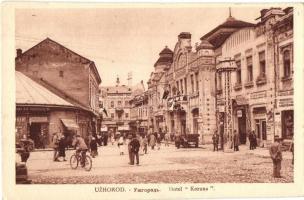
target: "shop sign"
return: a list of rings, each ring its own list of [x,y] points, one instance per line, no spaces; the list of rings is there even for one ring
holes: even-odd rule
[[[237,110],[237,117],[240,118],[242,117],[242,110]]]
[[[48,121],[47,117],[30,117],[29,121],[31,122],[29,123],[47,123]]]
[[[250,97],[252,99],[256,99],[265,98],[267,96],[266,91],[262,91],[260,92],[256,92],[251,94]]]
[[[293,99],[291,98],[287,98],[285,99],[279,99],[279,107],[292,107],[293,105]]]
[[[292,96],[293,94],[293,90],[289,90],[287,91],[282,91],[278,92],[278,96]]]
[[[21,123],[26,122],[26,117],[16,117],[16,121],[17,123]]]
[[[235,100],[238,106],[239,105],[247,105],[248,104],[248,100],[243,96],[236,96]]]

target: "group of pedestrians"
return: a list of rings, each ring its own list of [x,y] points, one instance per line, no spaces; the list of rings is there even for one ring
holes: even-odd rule
[[[60,161],[59,157],[60,159],[62,156],[62,161],[66,161],[65,157],[66,157],[65,151],[66,149],[66,143],[65,136],[63,134],[59,134],[55,133],[53,136],[52,141],[53,149],[54,147],[53,161],[57,162],[61,162]]]

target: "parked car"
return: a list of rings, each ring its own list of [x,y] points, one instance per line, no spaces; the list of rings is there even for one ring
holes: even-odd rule
[[[184,147],[185,148],[189,148],[187,147],[194,146],[196,148],[198,147],[199,143],[199,134],[187,134],[180,136],[180,145]]]

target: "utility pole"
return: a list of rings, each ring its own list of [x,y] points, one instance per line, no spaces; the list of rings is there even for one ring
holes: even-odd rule
[[[228,149],[231,147],[233,135],[233,117],[232,108],[231,89],[232,91],[231,76],[232,72],[236,70],[236,67],[234,59],[229,58],[225,58],[220,60],[218,65],[217,65],[216,69],[218,73],[222,73],[224,78],[224,98],[225,104],[224,125],[224,138],[226,138],[226,148]]]

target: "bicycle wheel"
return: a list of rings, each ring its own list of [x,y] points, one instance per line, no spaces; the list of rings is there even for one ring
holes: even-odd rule
[[[86,155],[85,160],[85,166],[84,167],[86,171],[90,171],[92,167],[92,160],[90,156]]]
[[[72,169],[76,169],[77,168],[79,163],[78,156],[74,155],[73,154],[70,158],[70,165]]]

